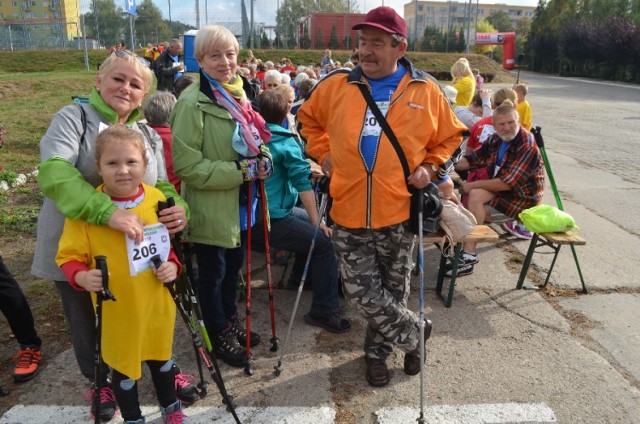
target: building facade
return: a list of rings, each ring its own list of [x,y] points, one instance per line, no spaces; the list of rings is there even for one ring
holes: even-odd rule
[[[82,31],[79,14],[79,0],[0,0],[0,48],[5,50],[24,49],[34,49],[75,46]]]
[[[365,14],[343,13],[314,13],[302,19],[297,29],[296,39],[298,48],[323,49],[330,48],[329,43],[334,32],[338,44],[335,48],[341,50],[349,50],[357,47],[357,31],[351,30],[352,26],[363,21]],[[304,45],[307,41],[309,45]]]
[[[501,11],[507,13],[514,28],[519,21],[526,18],[532,21],[536,7],[522,6],[513,6],[506,4],[484,4],[471,0],[469,2],[461,1],[425,1],[409,2],[404,5],[404,18],[407,23],[410,40],[420,39],[424,33],[426,27],[435,28],[440,31],[447,32],[463,28],[470,33],[466,40],[471,40],[471,45],[475,39],[475,31],[476,23],[484,20],[494,13]]]

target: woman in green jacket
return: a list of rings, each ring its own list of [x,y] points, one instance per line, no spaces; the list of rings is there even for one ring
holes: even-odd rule
[[[235,302],[237,277],[243,261],[248,207],[255,211],[256,198],[247,199],[248,186],[255,193],[255,180],[267,178],[270,166],[270,154],[263,142],[269,141],[270,133],[261,117],[251,107],[242,88],[242,80],[236,73],[239,45],[232,33],[222,26],[208,26],[199,30],[194,43],[196,58],[200,67],[200,84],[193,84],[182,93],[171,115],[174,167],[176,174],[183,182],[183,195],[190,207],[191,219],[184,238],[193,242],[199,271],[198,295],[207,331],[215,337],[213,347],[216,355],[231,366],[242,367],[245,363],[247,334],[239,320]],[[250,343],[254,347],[259,341],[259,336],[251,332]]]

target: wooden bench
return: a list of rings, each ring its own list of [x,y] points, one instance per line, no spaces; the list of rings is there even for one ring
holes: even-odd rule
[[[489,242],[494,242],[498,241],[498,234],[487,225],[476,225],[473,231],[463,238],[454,240],[455,246],[455,254],[452,260],[452,270],[449,287],[448,294],[446,298],[442,295],[442,291],[446,269],[447,256],[441,254],[436,287],[436,293],[443,301],[444,305],[448,308],[452,305],[454,289],[457,276],[459,261],[459,255],[465,242],[474,242],[478,243]],[[437,232],[423,236],[423,242],[431,244],[441,244],[444,234],[441,229]]]
[[[574,246],[587,244],[585,239],[572,232],[564,232],[562,233],[534,233],[529,246],[519,278],[517,284],[516,289],[531,289],[538,289],[547,285],[552,271],[556,262],[560,249],[564,245],[570,245],[572,250],[582,285],[583,293],[588,293],[578,262]],[[534,253],[537,248],[544,246],[550,247],[554,253],[554,255],[543,286],[528,285],[523,285]]]

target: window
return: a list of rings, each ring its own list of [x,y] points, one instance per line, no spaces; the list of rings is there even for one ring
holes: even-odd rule
[[[18,6],[17,1],[12,1],[11,4],[12,7],[16,7]]]

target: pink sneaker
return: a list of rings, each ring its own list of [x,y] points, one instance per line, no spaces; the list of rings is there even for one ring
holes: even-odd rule
[[[117,414],[117,407],[111,383],[107,380],[102,386],[100,390],[100,420],[104,422],[109,421]],[[94,385],[90,390],[83,395],[83,399],[87,402],[91,404],[90,412],[92,419],[95,419],[96,406],[94,402],[94,394],[96,390]]]
[[[502,225],[503,229],[511,234],[516,237],[522,239],[530,240],[533,236],[532,232],[526,229],[525,225],[518,224],[516,220],[507,222]]]
[[[165,408],[161,407],[160,408],[164,422],[164,424],[183,424],[187,423],[186,416],[182,411],[182,406],[179,400]]]
[[[180,372],[176,372],[175,379],[175,386],[177,398],[180,400],[183,405],[187,406],[192,404],[197,401],[199,397],[198,392],[195,385],[194,386],[195,379],[194,375],[184,374]]]

